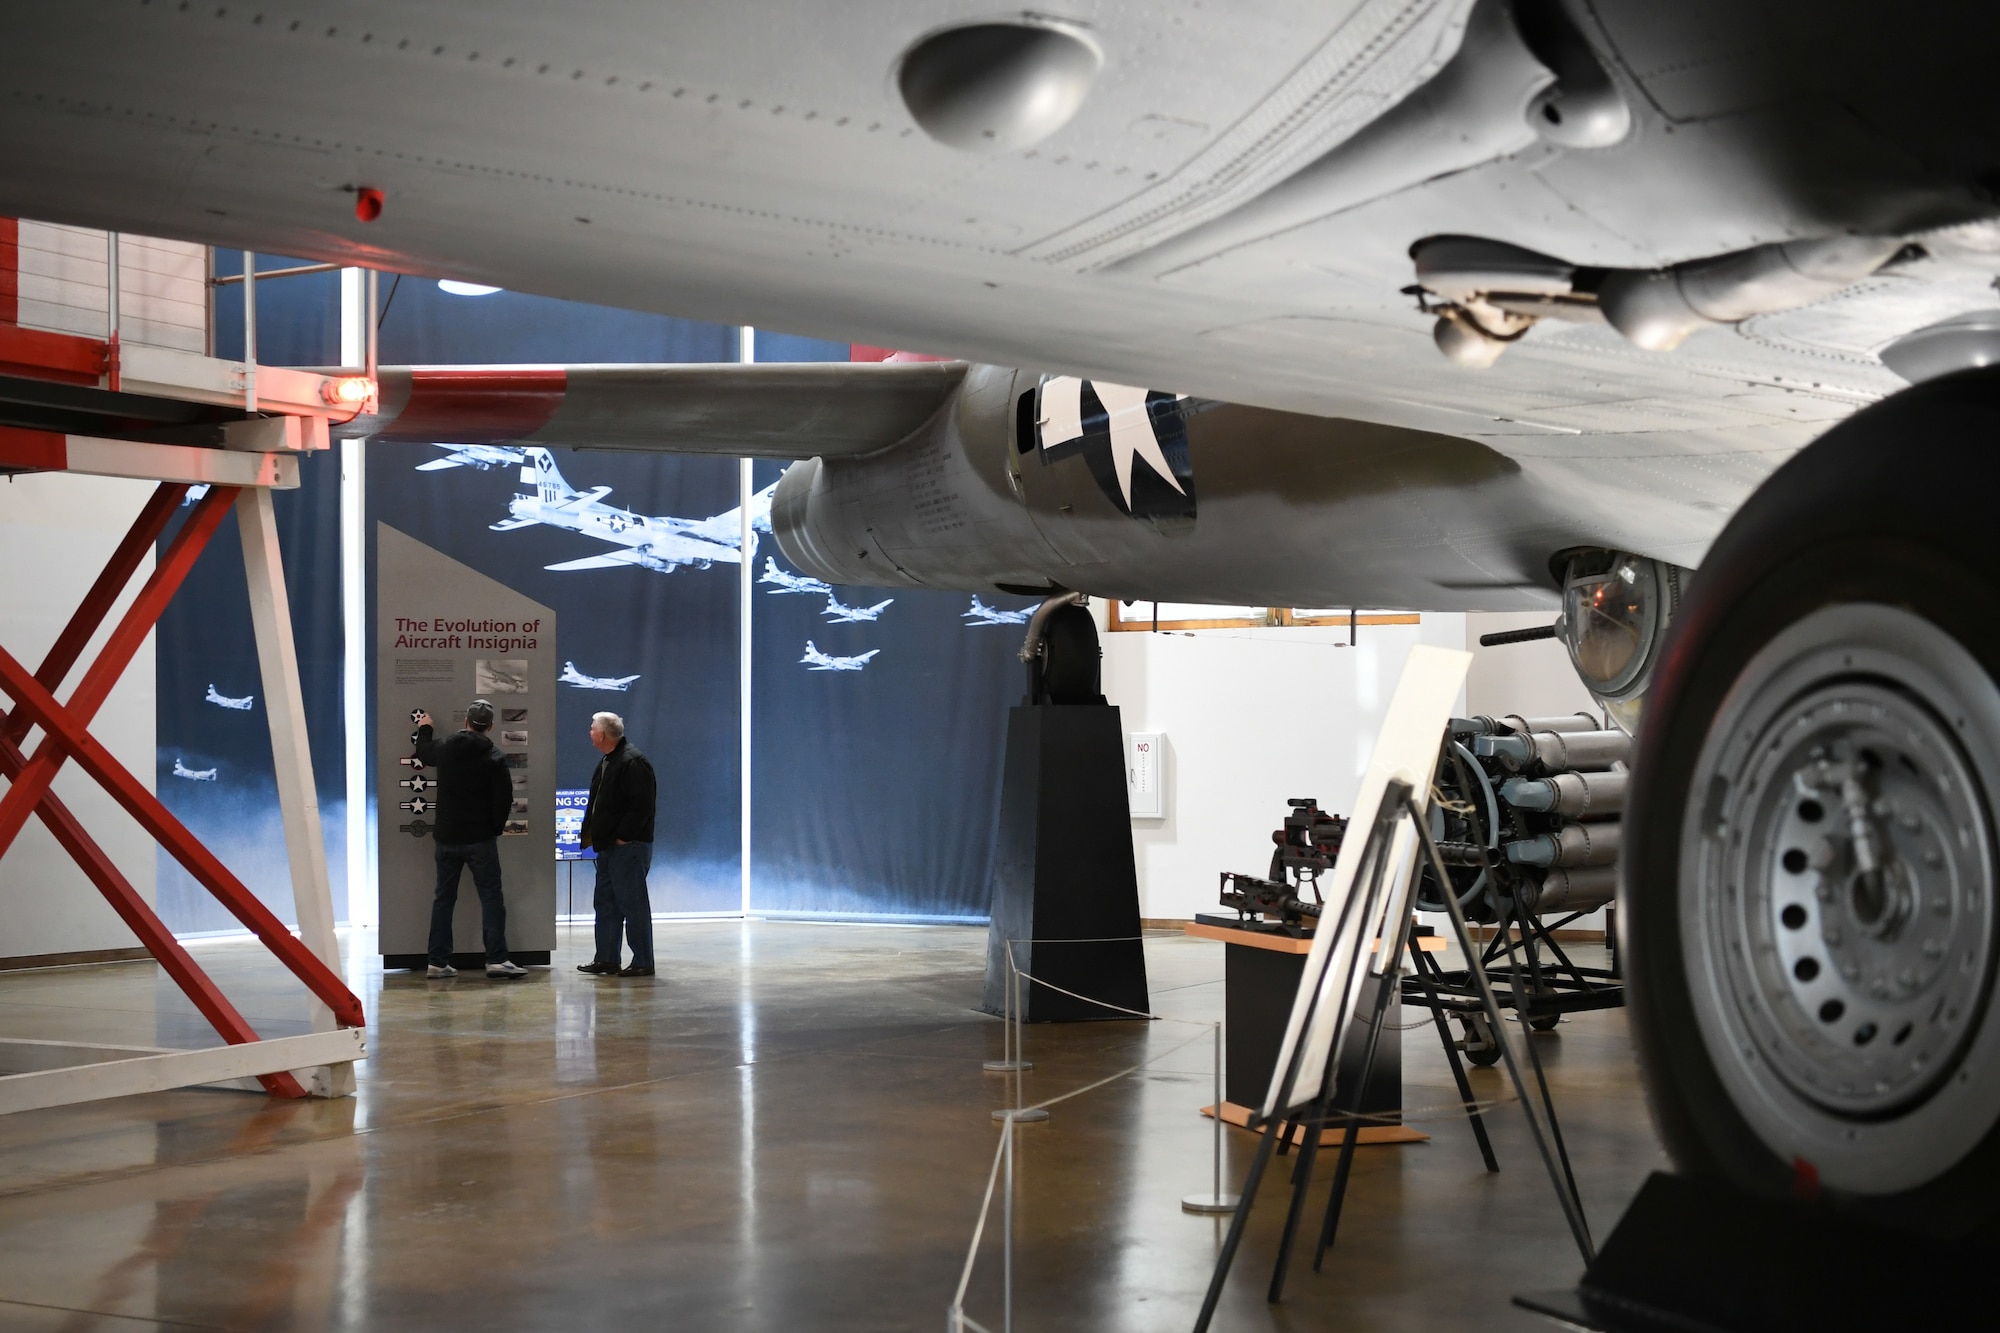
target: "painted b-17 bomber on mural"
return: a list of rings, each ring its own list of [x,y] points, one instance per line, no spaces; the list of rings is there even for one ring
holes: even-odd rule
[[[522,451],[526,459],[521,478],[534,488],[517,494],[509,501],[509,518],[490,525],[493,531],[506,532],[540,524],[572,531],[615,545],[622,549],[547,565],[550,571],[564,572],[636,566],[666,573],[687,565],[704,569],[716,563],[738,563],[742,558],[741,510],[733,509],[706,519],[640,515],[603,502],[613,488],[598,485],[580,493],[565,480],[548,449],[532,446]],[[770,496],[776,484],[753,497],[750,553],[754,556],[760,520],[767,531]]]

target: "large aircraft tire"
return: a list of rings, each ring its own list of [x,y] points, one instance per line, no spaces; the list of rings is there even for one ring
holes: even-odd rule
[[[2000,969],[2000,813],[2000,486],[2000,370],[1968,372],[1909,390],[1857,415],[1787,462],[1757,490],[1710,550],[1678,612],[1646,703],[1627,826],[1620,918],[1635,1036],[1657,1123],[1678,1166],[1758,1194],[1821,1194],[1882,1219],[1956,1232],[2000,1215],[2000,1035],[1995,978]]]

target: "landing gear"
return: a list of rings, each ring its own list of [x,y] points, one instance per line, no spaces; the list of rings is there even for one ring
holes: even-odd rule
[[[2000,562],[1991,514],[2000,426],[2000,373],[1977,371],[1923,385],[1858,415],[1798,455],[1761,486],[1711,549],[1678,612],[1646,702],[1628,829],[1621,919],[1635,1035],[1660,1128],[1682,1170],[1767,1196],[1818,1190],[1882,1219],[1957,1231],[1991,1216],[2000,1165],[1999,862],[1994,809],[2000,794]]]

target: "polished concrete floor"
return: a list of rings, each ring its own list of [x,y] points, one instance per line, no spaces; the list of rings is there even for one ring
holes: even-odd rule
[[[0,1330],[584,1328],[941,1330],[999,1139],[990,1112],[1009,1092],[979,1065],[1001,1051],[1002,1025],[978,1013],[983,930],[705,921],[657,926],[658,979],[604,982],[572,970],[589,953],[588,927],[565,927],[556,968],[510,984],[468,975],[446,983],[369,968],[370,937],[346,939],[351,980],[368,1002],[371,1052],[349,1101],[278,1103],[250,1094],[198,1089],[0,1118]],[[1028,1099],[1050,1097],[1148,1060],[1144,1071],[1057,1106],[1050,1122],[1020,1130],[1013,1325],[1019,1330],[1167,1330],[1191,1327],[1225,1224],[1181,1213],[1178,1198],[1209,1186],[1210,1038],[1200,1025],[1221,1015],[1221,946],[1162,934],[1146,943],[1156,1011],[1175,1020],[1029,1028]],[[1512,1292],[1568,1285],[1580,1265],[1517,1108],[1493,1117],[1502,1172],[1487,1176],[1463,1122],[1430,1123],[1431,1143],[1361,1152],[1340,1240],[1321,1275],[1300,1266],[1280,1307],[1262,1298],[1287,1185],[1273,1173],[1216,1325],[1217,1329],[1549,1329],[1507,1304]],[[1620,1013],[1579,1016],[1537,1043],[1547,1062],[1592,1224],[1601,1238],[1649,1170],[1665,1164],[1648,1122]],[[210,1044],[206,1029],[150,962],[0,975],[0,1036],[187,1046]],[[303,1029],[297,988],[250,944],[199,945],[196,952],[267,1035]],[[1405,1105],[1421,1108],[1453,1100],[1447,1068],[1427,1027],[1405,1033]],[[997,1330],[1002,1312],[997,1208],[966,1303],[970,1316]],[[1240,1180],[1254,1140],[1227,1131],[1227,1178]],[[1479,1095],[1503,1095],[1498,1071],[1476,1071]]]

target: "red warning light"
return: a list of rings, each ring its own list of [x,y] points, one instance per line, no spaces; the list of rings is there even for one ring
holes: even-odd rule
[[[357,219],[364,223],[371,223],[381,216],[386,202],[384,193],[379,189],[372,187],[358,187],[355,208]]]
[[[344,376],[329,379],[323,383],[322,394],[329,406],[358,408],[376,397],[376,382],[368,376]]]

